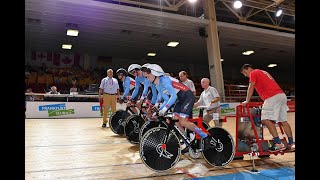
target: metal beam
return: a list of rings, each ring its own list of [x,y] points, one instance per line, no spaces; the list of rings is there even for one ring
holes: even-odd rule
[[[166,0],[163,1],[170,7],[172,7],[172,4]]]
[[[268,3],[264,3],[256,1],[246,0],[247,1],[242,1],[243,6],[252,7],[258,9],[263,9],[263,10],[268,6],[270,5],[270,2]],[[283,8],[283,13],[284,15],[293,16],[295,15],[295,9],[291,9],[291,8],[287,6],[281,5],[282,10]],[[276,5],[272,2],[271,4],[274,4],[274,7],[271,9],[267,9],[267,10],[272,12],[276,12],[277,8],[276,10]],[[223,2],[234,3],[234,0],[220,0]]]
[[[274,25],[267,24],[256,22],[245,20],[243,20],[239,19],[239,22],[250,24],[261,26],[271,28],[282,30],[293,32],[295,32],[295,29],[288,28]]]
[[[173,6],[173,7],[177,9],[176,12],[179,8],[179,7],[183,6],[182,5],[186,3],[186,0],[180,0],[177,4]]]
[[[270,4],[270,5],[262,9],[260,9],[254,13],[249,15],[247,18],[248,18],[264,10],[267,11],[267,7],[268,8],[272,6],[274,6],[274,4]]]
[[[134,1],[128,0],[113,0],[111,1],[117,2],[121,2],[130,4],[142,6],[147,7],[162,9],[173,11],[177,11],[177,10],[174,6],[170,7],[166,6],[161,6],[153,4],[146,3]]]
[[[239,15],[238,14],[237,12],[226,3],[224,2],[222,2],[228,9],[240,19],[241,19],[243,18]]]
[[[268,11],[265,11],[265,12],[268,16],[270,20],[271,20],[274,25],[277,25],[274,21],[272,17],[270,15]]]

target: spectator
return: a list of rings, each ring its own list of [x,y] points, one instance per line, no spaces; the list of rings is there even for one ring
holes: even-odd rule
[[[34,101],[35,99],[35,94],[34,96],[32,90],[32,88],[28,88],[25,92],[26,93],[32,94],[32,95],[25,95],[25,100],[28,101]]]
[[[78,90],[78,87],[77,89],[76,84],[72,84],[74,85],[70,88],[70,91],[69,89],[70,94],[77,94]]]
[[[52,90],[46,93],[49,94],[59,94],[61,93],[57,91],[57,87],[56,86],[52,86],[51,89]]]

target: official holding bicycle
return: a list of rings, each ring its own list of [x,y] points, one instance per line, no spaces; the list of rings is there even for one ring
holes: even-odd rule
[[[216,127],[222,127],[221,113],[220,102],[220,96],[217,90],[213,87],[208,84],[210,84],[210,80],[207,78],[202,78],[201,81],[201,85],[204,90],[201,94],[199,99],[194,105],[194,107],[203,106],[207,106],[208,108],[206,111],[206,112],[203,117],[203,119],[208,125],[212,119]]]

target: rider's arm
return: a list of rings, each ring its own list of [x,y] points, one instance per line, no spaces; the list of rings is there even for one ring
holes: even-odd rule
[[[144,78],[144,88],[140,99],[142,100],[146,98],[147,96],[149,84],[149,80],[146,78]]]
[[[135,81],[135,85],[134,90],[131,96],[131,99],[133,99],[137,96],[140,86],[140,81],[136,76]]]
[[[125,78],[125,82],[124,80],[123,84],[125,88],[124,87],[124,92],[122,98],[126,97],[127,96],[128,96],[130,88],[130,78]]]
[[[152,91],[152,95],[151,104],[155,105],[154,104],[156,103],[157,97],[157,93],[158,95],[156,87],[150,83],[151,89]]]
[[[169,100],[170,99],[168,95],[164,93],[162,93],[162,96],[161,94],[163,101],[163,102],[160,108],[158,109],[161,109],[166,105]]]
[[[161,102],[163,93],[162,92],[160,88],[159,90],[159,85],[157,88],[156,86],[157,92],[158,92],[156,101],[155,106],[158,107],[158,106]]]
[[[163,77],[162,82],[160,85],[164,86],[164,87],[167,91],[168,92],[170,97],[168,101],[167,101],[163,107],[163,108],[166,107],[167,109],[171,107],[176,101],[177,99],[177,95],[172,85],[172,81],[168,78],[164,78]]]

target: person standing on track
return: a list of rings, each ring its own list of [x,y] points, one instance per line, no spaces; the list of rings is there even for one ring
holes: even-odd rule
[[[98,97],[100,102],[101,100],[101,94],[103,94],[103,121],[102,128],[105,128],[107,124],[108,120],[107,119],[109,109],[111,106],[111,111],[113,114],[116,110],[116,104],[117,96],[121,95],[120,94],[118,80],[115,78],[113,78],[113,71],[112,69],[108,69],[107,72],[107,77],[103,78],[101,81],[99,89],[99,93]]]

